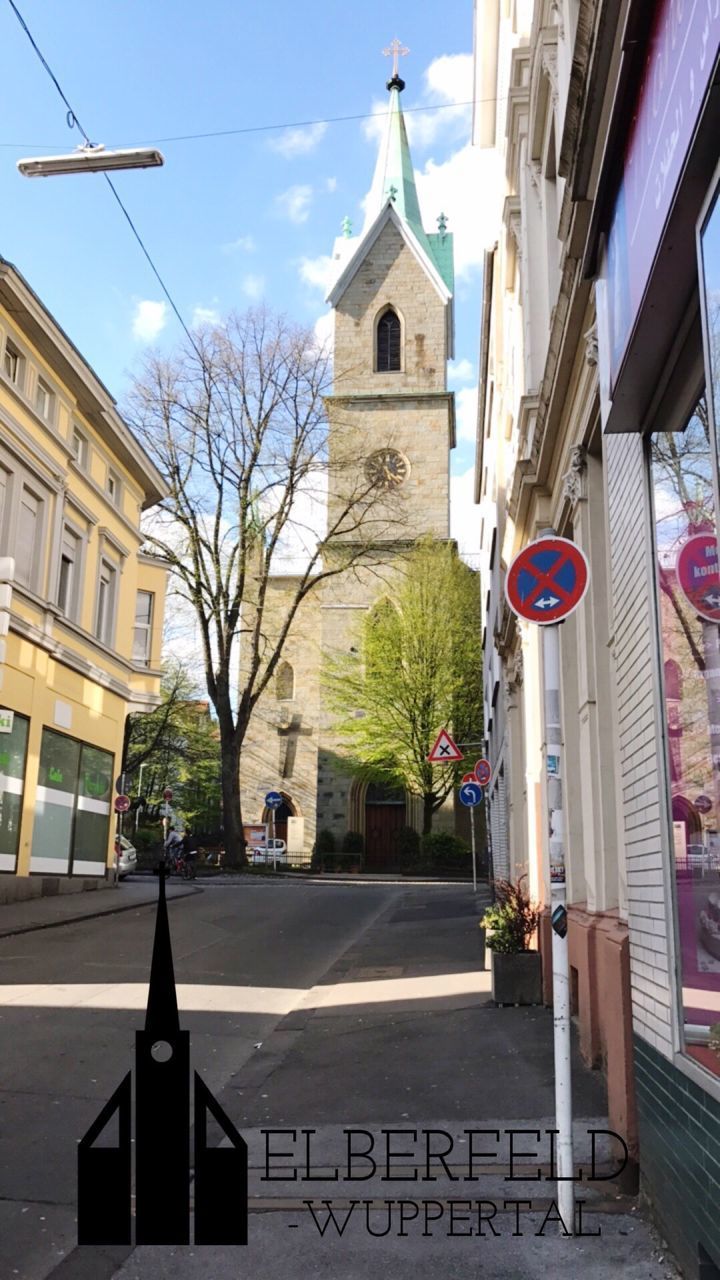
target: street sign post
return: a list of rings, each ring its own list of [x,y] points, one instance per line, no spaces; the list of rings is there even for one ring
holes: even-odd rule
[[[473,891],[477,892],[477,874],[475,828],[475,807],[481,803],[483,798],[483,791],[475,779],[474,775],[466,775],[460,788],[458,794],[461,803],[470,809],[471,835],[471,849],[473,876]]]
[[[269,791],[265,797],[265,807],[270,810],[271,828],[271,835],[273,850],[273,870],[277,870],[277,852],[275,838],[275,811],[281,807],[283,800],[281,793],[274,791]]]
[[[718,563],[717,535],[713,532],[696,534],[687,539],[678,552],[676,560],[676,574],[679,586],[694,611],[703,619],[713,622],[720,622],[720,571]]]
[[[558,622],[571,614],[581,601],[587,589],[589,578],[589,565],[584,553],[570,540],[552,535],[543,537],[527,545],[513,560],[506,575],[505,590],[507,602],[514,613],[525,620],[544,626]]]
[[[543,627],[544,718],[545,722],[545,780],[549,836],[549,866],[551,905],[556,1124],[558,1135],[557,1162],[557,1200],[562,1222],[568,1234],[574,1233],[574,1171],[572,1126],[570,993],[567,924],[563,794],[563,748],[562,739],[559,623],[577,609],[589,585],[589,564],[583,552],[574,544],[550,531],[523,549],[509,565],[505,587],[506,601],[517,616]]]
[[[173,798],[173,791],[169,788],[165,788],[163,792],[163,798],[166,803],[170,803]]]
[[[492,768],[490,763],[486,758],[482,758],[476,762],[474,769],[474,776],[481,787],[485,788],[489,784],[492,773]]]
[[[432,763],[455,763],[463,759],[463,755],[448,732],[444,728],[438,735],[435,742],[426,759]]]

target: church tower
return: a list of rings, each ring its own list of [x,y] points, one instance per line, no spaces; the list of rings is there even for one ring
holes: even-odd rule
[[[401,102],[404,85],[396,67],[400,44],[394,41],[394,72],[387,84],[389,105],[362,232],[353,238],[348,222],[333,251],[338,273],[328,298],[334,312],[334,386],[326,402],[330,426],[330,451],[350,444],[366,482],[378,491],[389,520],[377,527],[386,571],[345,575],[330,581],[322,599],[321,649],[326,653],[350,650],[362,613],[375,604],[392,578],[393,562],[421,535],[449,538],[449,455],[455,443],[454,397],[447,389],[447,360],[453,356],[453,240],[442,214],[436,219],[437,230],[428,233],[423,224]],[[417,825],[412,800],[401,795],[390,797],[343,776],[341,750],[333,738],[330,721],[321,709],[318,748],[317,830],[330,829],[339,838],[348,830],[361,831],[379,856],[388,826]],[[329,521],[332,528],[333,502],[331,486]]]

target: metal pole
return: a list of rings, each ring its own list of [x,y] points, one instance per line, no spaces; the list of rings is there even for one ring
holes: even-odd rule
[[[277,861],[277,853],[275,841],[275,809],[271,808],[271,826],[273,849],[273,870],[276,871],[277,867],[276,863]]]
[[[473,890],[477,893],[477,878],[476,855],[475,826],[475,809],[473,805],[470,810],[471,830],[471,844],[472,858],[473,880]]]
[[[139,767],[138,792],[138,800],[142,795],[142,775],[146,762],[142,762]],[[135,832],[137,832],[139,824],[139,805],[135,812]]]
[[[551,900],[556,1127],[558,1131],[557,1158],[557,1203],[566,1230],[574,1234],[574,1171],[572,1121],[570,996],[566,903],[565,849],[562,776],[563,761],[560,700],[560,659],[559,626],[543,626],[544,703],[545,711],[545,773],[548,819]]]

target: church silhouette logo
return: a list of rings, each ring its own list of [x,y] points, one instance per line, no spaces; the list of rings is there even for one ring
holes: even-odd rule
[[[130,1070],[78,1144],[78,1241],[79,1245],[181,1245],[190,1243],[192,1180],[195,1245],[247,1245],[248,1212],[248,1146],[198,1074],[194,1071],[194,1151],[191,1171],[190,1056],[189,1032],[180,1029],[165,888],[165,863],[159,863],[159,892],[145,1028],[136,1032],[134,1121],[135,1153],[135,1230],[133,1242],[132,1074]],[[208,1115],[220,1126],[226,1145],[208,1147]],[[102,1136],[116,1123],[117,1142],[113,1146],[101,1145]]]

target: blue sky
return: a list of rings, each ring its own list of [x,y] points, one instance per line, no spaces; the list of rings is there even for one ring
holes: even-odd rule
[[[377,120],[357,120],[191,141],[163,141],[181,135],[356,116],[384,109],[389,65],[381,51],[396,34],[411,48],[400,69],[407,82],[403,108],[438,103],[440,111],[407,114],[425,224],[433,230],[438,213],[446,213],[457,240],[456,361],[450,384],[456,389],[462,438],[454,457],[456,512],[467,509],[480,305],[482,157],[469,146],[471,109],[451,104],[470,98],[471,0],[451,0],[442,7],[403,0],[341,5],[334,0],[266,0],[207,0],[201,5],[184,0],[17,0],[20,10],[92,140],[116,146],[158,141],[167,161],[163,169],[116,174],[115,182],[186,322],[259,301],[312,325],[325,313],[323,273],[342,220],[348,214],[358,231],[376,154]],[[0,253],[16,264],[120,402],[134,366],[148,341],[171,346],[183,336],[102,177],[96,175],[30,180],[18,176],[14,162],[22,156],[72,149],[81,138],[66,127],[64,106],[5,0],[0,0],[0,46],[4,51],[3,112],[0,128]]]

